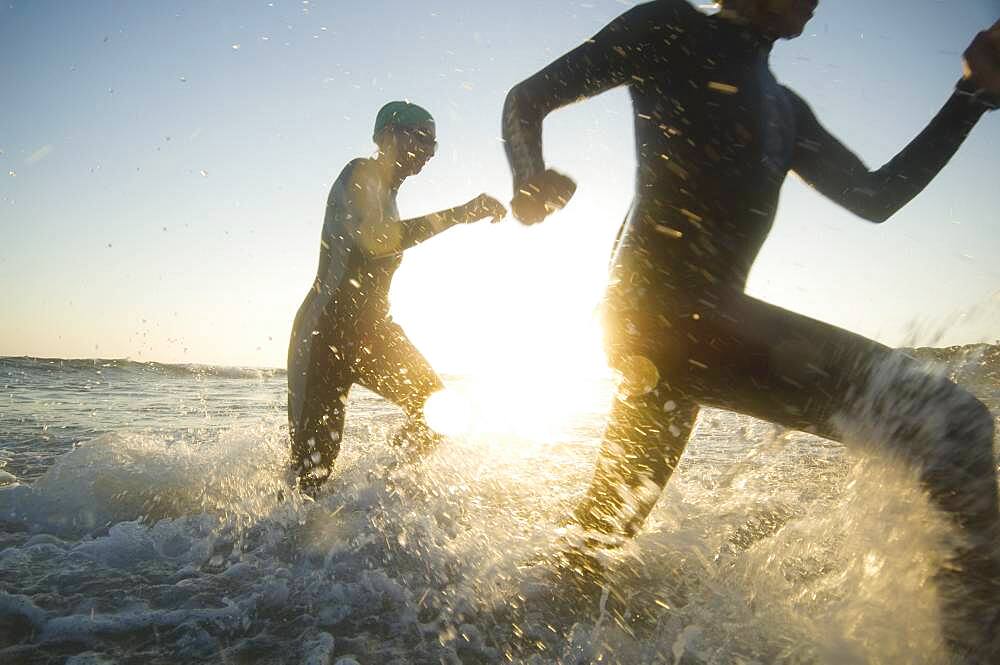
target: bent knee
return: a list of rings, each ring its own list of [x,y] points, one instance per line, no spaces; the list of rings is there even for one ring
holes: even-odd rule
[[[984,403],[963,389],[957,388],[959,394],[955,408],[951,412],[948,424],[948,439],[959,442],[966,456],[969,466],[992,478],[995,474],[994,442],[995,426],[993,415]]]
[[[958,433],[965,433],[989,439],[992,443],[995,428],[994,417],[986,405],[968,391],[963,388],[955,386],[955,403],[949,423],[949,430]]]
[[[992,444],[994,425],[993,416],[987,407],[967,389],[942,376],[921,372],[911,374],[892,388],[890,398],[884,401],[885,415],[900,422],[907,431],[920,431],[926,436],[977,443],[981,446],[988,441]]]

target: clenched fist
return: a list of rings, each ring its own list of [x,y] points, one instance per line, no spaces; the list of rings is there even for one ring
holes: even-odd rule
[[[964,77],[979,90],[995,97],[1000,97],[1000,21],[997,21],[991,28],[985,31],[978,33],[964,53],[963,60]]]
[[[553,170],[549,169],[522,185],[511,201],[511,209],[515,217],[524,224],[529,225],[535,224],[544,220],[546,216],[560,209],[566,205],[575,192],[576,186],[575,182],[566,176]]]
[[[487,194],[483,193],[478,196],[463,206],[466,215],[465,219],[468,224],[482,219],[490,218],[493,223],[498,222],[506,216],[507,210],[499,200]]]

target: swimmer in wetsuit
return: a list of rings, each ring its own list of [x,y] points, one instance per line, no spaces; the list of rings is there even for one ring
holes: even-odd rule
[[[500,220],[507,212],[501,203],[485,193],[458,207],[412,219],[400,220],[395,198],[404,179],[419,172],[436,151],[435,124],[430,114],[419,106],[404,102],[389,102],[377,114],[373,138],[379,149],[375,159],[354,159],[344,169],[330,190],[322,233],[318,275],[295,316],[288,355],[288,407],[293,467],[303,490],[313,495],[329,475],[340,448],[348,392],[354,383],[360,384],[403,408],[409,420],[402,436],[420,443],[435,439],[423,420],[423,406],[430,395],[443,387],[440,379],[389,314],[388,292],[392,278],[402,260],[402,252],[453,226],[490,218]]]
[[[821,193],[870,222],[883,222],[920,192],[947,163],[980,118],[1000,100],[1000,23],[977,37],[965,53],[966,74],[925,130],[884,167],[872,172],[820,124],[805,100],[776,80],[767,62],[775,40],[799,36],[817,6],[815,0],[726,0],[718,14],[706,15],[682,0],[660,0],[635,6],[592,38],[510,90],[503,113],[503,134],[514,181],[513,214],[524,223],[536,223],[567,203],[576,186],[569,178],[545,167],[542,151],[542,121],[553,110],[618,86],[627,86],[632,99],[637,163],[635,198],[615,245],[603,314],[609,363],[623,375],[590,488],[573,516],[585,529],[613,536],[631,536],[643,523],[679,461],[701,405],[728,409],[833,439],[877,439],[883,451],[913,467],[933,503],[958,526],[963,540],[938,576],[948,617],[945,635],[958,652],[1000,659],[1000,645],[986,646],[1000,606],[1000,575],[994,545],[1000,531],[993,446],[994,418],[978,400],[945,378],[926,374],[914,361],[860,336],[745,295],[747,275],[772,226],[782,182],[791,170]]]

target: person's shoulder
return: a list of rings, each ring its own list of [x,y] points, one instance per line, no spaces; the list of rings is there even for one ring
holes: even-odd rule
[[[375,176],[375,166],[373,160],[366,158],[355,158],[346,164],[339,177],[338,180],[346,182],[350,182],[367,181]]]
[[[635,6],[622,14],[608,26],[608,34],[628,33],[644,35],[655,43],[659,42],[656,35],[666,32],[674,34],[692,33],[699,21],[706,16],[686,0],[652,0]]]
[[[377,182],[377,175],[373,161],[368,158],[356,158],[347,163],[331,187],[331,197],[340,192],[351,189],[367,188]]]
[[[621,15],[635,21],[651,21],[657,23],[665,22],[673,23],[694,21],[704,17],[704,14],[697,9],[687,0],[654,0],[637,5]]]

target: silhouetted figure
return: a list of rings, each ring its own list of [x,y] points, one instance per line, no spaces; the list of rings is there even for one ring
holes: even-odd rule
[[[542,121],[551,111],[618,86],[627,86],[632,99],[638,169],[634,202],[616,242],[605,306],[606,344],[610,362],[623,375],[591,486],[575,517],[584,527],[607,534],[631,535],[641,526],[678,463],[701,405],[728,409],[837,440],[847,437],[877,442],[881,450],[906,462],[917,472],[934,505],[954,520],[964,539],[938,577],[949,618],[945,634],[956,649],[996,663],[1000,647],[987,647],[1000,605],[1000,579],[994,547],[1000,521],[993,450],[994,420],[981,402],[945,378],[926,374],[916,362],[871,340],[749,297],[743,292],[748,273],[771,228],[783,179],[791,170],[824,195],[867,220],[880,224],[919,193],[947,163],[982,115],[1000,99],[1000,23],[977,37],[965,54],[966,76],[925,130],[885,166],[873,172],[823,127],[803,99],[775,79],[768,62],[774,40],[799,36],[816,6],[815,0],[726,0],[718,14],[704,15],[683,0],[662,0],[633,7],[589,40],[510,90],[503,113],[503,131],[514,180],[513,214],[524,223],[536,223],[567,203],[576,185],[567,177],[546,168],[542,154]]]
[[[404,102],[389,102],[377,114],[373,138],[379,149],[376,158],[351,160],[330,190],[322,233],[318,276],[295,317],[288,355],[289,415],[293,465],[301,488],[313,494],[329,476],[340,447],[349,390],[354,383],[360,384],[403,408],[409,420],[402,437],[420,445],[436,438],[423,421],[423,406],[430,395],[443,387],[438,376],[390,317],[388,295],[390,284],[404,251],[453,226],[491,217],[496,221],[507,213],[501,202],[484,194],[461,206],[414,219],[400,220],[396,202],[398,189],[407,177],[417,174],[434,154],[437,146],[433,117],[420,106]]]

